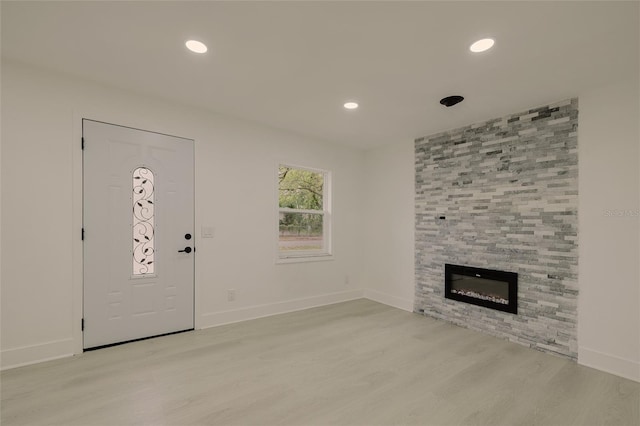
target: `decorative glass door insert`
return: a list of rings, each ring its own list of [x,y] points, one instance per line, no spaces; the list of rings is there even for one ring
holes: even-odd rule
[[[152,171],[145,167],[139,167],[134,170],[133,177],[133,275],[137,276],[149,274],[153,274],[155,269],[154,258],[155,249],[154,228],[154,175]]]

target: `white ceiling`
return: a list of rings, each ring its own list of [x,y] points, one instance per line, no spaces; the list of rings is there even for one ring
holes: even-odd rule
[[[422,136],[582,94],[585,89],[623,76],[638,76],[639,2],[297,2],[2,2],[2,56],[114,86],[201,107],[321,139],[366,148]],[[495,48],[484,54],[471,54],[467,48],[474,40],[489,36],[496,39]],[[184,42],[192,37],[207,43],[210,52],[200,57],[184,49]],[[467,98],[452,109],[441,106],[438,99],[454,93]],[[345,111],[341,104],[356,99],[362,107],[354,111]]]

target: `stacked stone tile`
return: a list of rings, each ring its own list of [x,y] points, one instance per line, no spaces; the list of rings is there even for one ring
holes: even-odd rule
[[[571,99],[554,104],[415,140],[416,196],[416,293],[414,311],[526,345],[539,350],[556,353],[575,359],[577,355],[578,240],[577,231],[578,187],[578,156],[577,145],[578,99]],[[518,316],[444,298],[444,263],[515,272],[519,274]]]

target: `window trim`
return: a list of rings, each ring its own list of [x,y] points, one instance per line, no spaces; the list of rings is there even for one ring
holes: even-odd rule
[[[276,263],[282,264],[291,263],[309,262],[333,260],[332,245],[332,202],[331,198],[332,190],[332,174],[330,170],[298,165],[294,163],[286,161],[278,161],[275,167],[275,208],[275,230],[276,234],[275,243],[275,252]],[[279,202],[280,187],[279,184],[279,169],[283,166],[322,174],[324,179],[323,184],[323,210],[318,210],[295,209],[280,207]],[[282,212],[310,214],[322,214],[323,218],[323,250],[315,250],[291,251],[285,253],[281,252],[279,247],[280,227],[280,215]]]

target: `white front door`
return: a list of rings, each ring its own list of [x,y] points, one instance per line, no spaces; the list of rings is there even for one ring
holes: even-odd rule
[[[86,349],[194,328],[194,141],[186,139],[84,119],[83,124],[83,155],[84,347]]]

